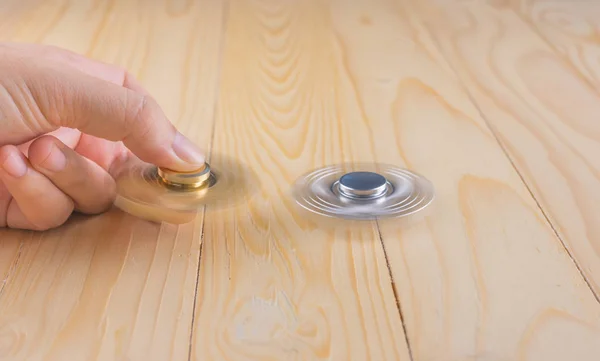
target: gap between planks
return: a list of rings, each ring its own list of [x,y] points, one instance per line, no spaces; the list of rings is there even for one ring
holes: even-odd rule
[[[223,55],[226,44],[226,33],[228,24],[229,0],[223,0],[221,6],[221,27],[219,43],[219,51],[217,63],[217,69],[218,73],[216,79],[214,88],[216,96],[212,106],[213,107],[211,127],[211,132],[206,159],[207,163],[210,163],[214,142],[217,118],[217,105],[219,101],[218,96],[221,85],[221,78],[223,62]],[[200,233],[200,246],[199,250],[194,291],[194,295],[192,305],[192,312],[190,324],[190,329],[188,353],[188,361],[192,361],[196,318],[197,312],[198,293],[202,263],[202,257],[204,244],[206,212],[207,208],[205,205],[202,210]]]
[[[21,257],[24,241],[20,239],[18,248],[16,253],[15,258],[11,265],[9,267],[4,277],[1,281],[0,286],[0,296],[1,298],[6,285],[9,281],[12,275],[15,271],[19,263]]]
[[[530,195],[564,250],[571,260],[588,288],[591,292],[596,301],[600,304],[600,297],[583,271],[579,263],[567,246],[563,238],[550,218],[547,212],[539,201],[530,185],[525,178],[507,149],[504,143],[500,138],[499,133],[472,95],[472,93],[465,84],[461,76],[452,62],[448,59],[441,46],[438,39],[427,26],[422,27],[427,35],[433,42],[450,69],[452,70],[459,84],[491,132],[495,140]],[[526,24],[533,34],[547,44],[554,54],[567,63],[573,68],[590,87],[597,89],[591,83],[574,65],[570,59],[566,58],[546,39],[537,30],[534,25],[524,19],[520,13],[511,8],[511,11],[517,16],[519,20]],[[422,22],[419,11],[414,11]],[[396,295],[394,287],[394,294]]]
[[[201,242],[199,250],[198,259],[198,264],[196,273],[196,277],[194,291],[194,295],[192,305],[192,312],[190,324],[189,346],[188,351],[188,361],[191,361],[192,356],[193,344],[194,331],[196,312],[196,307],[200,274],[201,263],[202,256],[205,224],[206,210],[206,206],[204,206],[202,212],[200,234],[200,238]],[[214,130],[214,124],[213,127]]]
[[[382,249],[390,282],[391,287],[400,319],[402,327],[410,361],[414,360],[411,343],[410,342],[403,312],[401,303],[396,286],[391,266],[390,265],[389,259],[381,231],[378,221],[375,221],[376,230]]]

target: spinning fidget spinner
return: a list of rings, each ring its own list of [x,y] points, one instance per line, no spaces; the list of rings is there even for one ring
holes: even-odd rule
[[[376,164],[343,164],[318,169],[300,178],[296,183],[294,189],[294,196],[298,204],[308,211],[325,216],[357,220],[369,220],[408,216],[425,209],[434,199],[434,188],[430,181],[418,174],[408,170],[388,165]]]
[[[208,205],[212,207],[231,206],[248,194],[249,182],[253,178],[249,172],[238,164],[228,162],[228,172],[222,171],[215,172],[208,163],[193,172],[177,172],[169,169],[165,169],[141,162],[130,163],[123,166],[116,178],[117,188],[117,198],[114,205],[126,212],[147,219],[157,221],[165,221],[177,224],[186,223],[192,221],[199,210]]]

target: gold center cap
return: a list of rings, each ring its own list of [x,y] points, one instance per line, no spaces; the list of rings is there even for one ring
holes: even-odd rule
[[[158,168],[157,172],[161,180],[168,185],[185,188],[199,188],[207,184],[211,174],[210,167],[208,164],[204,164],[204,166],[196,170],[189,172],[174,171],[166,168]]]

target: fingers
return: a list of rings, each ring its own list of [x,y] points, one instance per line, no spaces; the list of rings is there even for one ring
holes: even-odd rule
[[[29,149],[29,159],[34,169],[45,176],[59,189],[73,200],[75,209],[83,213],[92,214],[100,213],[108,209],[112,204],[116,195],[116,185],[114,180],[102,167],[79,154],[57,139],[51,136],[43,136],[33,142]]]
[[[114,179],[101,166],[82,156],[53,136],[43,136],[32,142],[29,148],[29,158],[28,160],[16,146],[5,146],[0,148],[0,183],[5,189],[3,193],[12,194],[12,200],[8,198],[0,202],[0,225],[15,228],[38,230],[42,231],[59,226],[65,222],[74,210],[89,214],[101,213],[111,207],[116,195],[116,185]]]
[[[75,152],[84,157],[97,164],[105,170],[108,171],[116,159],[122,157],[126,157],[130,155],[130,151],[124,146],[122,142],[112,142],[86,134],[82,134],[79,142],[75,148],[74,147]]]
[[[63,224],[73,211],[74,205],[72,200],[60,190],[46,177],[32,168],[26,157],[14,146],[9,145],[0,148],[0,179],[12,197],[7,209],[3,209],[7,227],[37,230],[46,230]]]
[[[41,66],[36,63],[25,63],[24,77],[27,87],[45,118],[53,126],[62,126],[76,128],[87,134],[114,141],[121,141],[137,156],[144,161],[175,170],[188,171],[201,167],[204,163],[204,154],[179,132],[166,117],[158,104],[148,95],[78,72],[74,72],[65,67],[53,66]],[[136,82],[128,81],[135,86]]]

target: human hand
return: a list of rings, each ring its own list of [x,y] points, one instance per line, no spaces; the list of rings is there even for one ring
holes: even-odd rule
[[[59,226],[69,218],[73,211],[89,214],[101,213],[111,206],[116,195],[116,185],[111,173],[114,165],[133,155],[145,162],[180,171],[198,169],[204,162],[204,155],[170,123],[156,102],[125,70],[55,47],[28,44],[0,43],[0,227],[40,230],[45,230]]]

